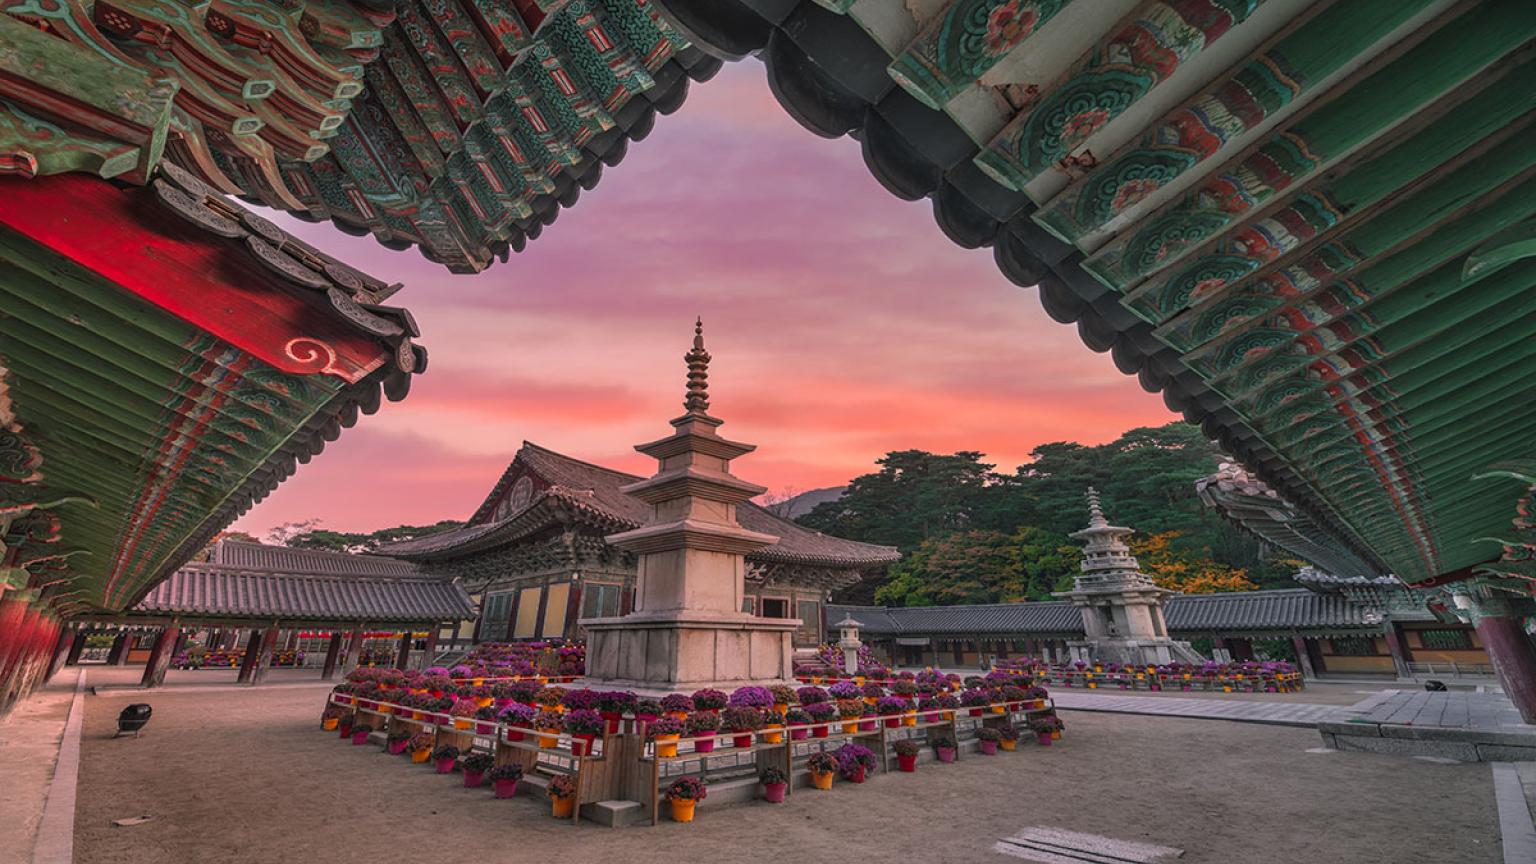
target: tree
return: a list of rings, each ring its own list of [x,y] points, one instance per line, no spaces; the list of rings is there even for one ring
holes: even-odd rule
[[[828,534],[898,547],[904,551],[914,550],[926,539],[973,527],[982,506],[993,465],[981,462],[980,452],[964,451],[946,455],[911,450],[891,452],[877,462],[881,470],[855,478],[841,499],[821,504],[798,521]]]
[[[985,529],[956,532],[926,540],[892,569],[890,579],[876,590],[875,601],[889,605],[906,606],[945,605],[1051,599],[1051,593],[1069,587],[1080,557],[1077,548],[1063,538],[1032,526],[1023,526],[1012,535]]]
[[[1257,590],[1259,586],[1249,580],[1245,569],[1228,567],[1217,563],[1206,557],[1179,551],[1174,544],[1179,538],[1179,531],[1171,531],[1132,539],[1131,548],[1143,571],[1152,576],[1155,583],[1160,587],[1191,594]]]
[[[273,532],[293,526],[304,526],[305,530],[296,532],[285,531],[283,545],[295,548],[319,549],[357,554],[370,552],[382,545],[412,539],[460,527],[465,523],[454,520],[444,520],[428,525],[420,526],[404,525],[367,532],[340,532],[319,528],[319,520],[315,519],[281,526]]]

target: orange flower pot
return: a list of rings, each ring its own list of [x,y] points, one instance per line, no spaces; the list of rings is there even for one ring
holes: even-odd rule
[[[696,801],[691,799],[670,799],[671,813],[672,819],[677,822],[692,822],[694,818]]]
[[[1001,714],[1005,713],[1006,709],[1005,705],[992,705],[990,707],[991,713],[996,714]]]
[[[1017,744],[1016,740],[1002,739],[998,742],[1001,749],[1005,751],[1015,751]]]
[[[539,747],[545,749],[554,749],[558,747],[558,730],[552,729],[547,729],[543,730],[539,730],[541,734],[539,738]]]
[[[414,763],[426,763],[430,757],[432,751],[429,749],[424,749],[411,752],[411,761]]]
[[[907,726],[916,726],[917,722],[917,714],[907,714],[902,716],[902,725]]]
[[[760,734],[763,742],[767,744],[778,744],[783,742],[783,733],[780,727],[774,726],[765,728]]]
[[[325,718],[322,722],[322,729],[326,731],[336,731],[339,722],[339,718]]]
[[[673,734],[671,735],[658,735],[655,739],[655,754],[658,758],[675,757],[677,753],[680,735]]]
[[[843,734],[855,734],[858,730],[859,724],[857,720],[853,722],[844,722],[841,724]]]
[[[811,773],[810,775],[814,789],[831,790],[833,782],[833,772],[829,772],[819,773]]]
[[[552,817],[559,819],[568,819],[572,817],[574,813],[575,803],[575,796],[567,796],[565,797],[552,797]]]
[[[461,730],[469,730],[472,726],[472,721],[467,718],[459,718],[455,717],[453,721],[454,728]]]

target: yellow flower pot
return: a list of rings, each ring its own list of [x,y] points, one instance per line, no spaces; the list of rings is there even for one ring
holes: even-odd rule
[[[561,819],[571,819],[574,813],[575,803],[575,796],[552,797],[552,814],[554,818]]]
[[[842,730],[844,734],[853,734],[857,732],[859,724],[857,720],[852,722],[842,722]]]
[[[833,782],[833,772],[828,771],[821,773],[811,773],[810,775],[812,782],[814,788],[822,790],[831,790]]]
[[[469,730],[472,726],[472,721],[468,718],[455,717],[453,720],[453,725],[455,729],[464,730]]]
[[[414,763],[425,763],[430,757],[431,753],[431,749],[423,749],[411,752],[411,761]]]
[[[669,735],[659,735],[655,737],[655,755],[659,758],[675,757],[677,755],[678,743],[680,735],[674,734]]]
[[[1002,739],[998,742],[1001,749],[1005,751],[1015,751],[1018,742],[1015,740]]]
[[[762,741],[767,744],[778,744],[783,742],[783,736],[782,727],[776,726],[767,726],[761,733]]]
[[[1005,705],[993,705],[989,707],[992,714],[1001,714],[1005,713],[1006,709]]]
[[[902,725],[907,726],[916,726],[917,722],[917,714],[906,714],[902,716]]]
[[[485,707],[491,705],[494,700],[492,697],[486,696],[488,697],[478,697],[476,700],[477,707]]]
[[[339,718],[333,718],[325,718],[322,722],[322,729],[326,731],[332,731],[336,730],[339,722]]]
[[[554,749],[558,747],[558,729],[546,729],[539,730],[541,734],[538,740],[540,748],[547,749]]]
[[[696,801],[692,799],[670,799],[671,811],[672,820],[679,822],[692,822],[694,817]]]

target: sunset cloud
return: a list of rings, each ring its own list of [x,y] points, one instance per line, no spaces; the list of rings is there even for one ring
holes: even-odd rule
[[[1020,289],[999,275],[989,250],[966,250],[952,245],[935,225],[929,202],[902,202],[870,177],[854,140],[823,140],[798,127],[773,101],[756,62],[731,65],[667,118],[523,253],[476,276],[452,275],[410,251],[397,253],[329,228],[286,220],[283,225],[341,258],[407,287],[394,299],[414,312],[432,361],[407,400],[362,421],[236,525],[257,534],[281,522],[313,518],[344,531],[468,516],[524,439],[624,470],[648,473],[652,466],[632,445],[661,436],[681,407],[685,352],[694,315],[703,314],[710,352],[712,412],[728,421],[722,433],[760,446],[735,467],[741,476],[775,489],[832,486],[866,470],[893,449],[980,450],[1009,471],[1040,443],[1058,440],[1102,443],[1127,428],[1173,420],[1161,402],[1043,313],[1033,289]]]

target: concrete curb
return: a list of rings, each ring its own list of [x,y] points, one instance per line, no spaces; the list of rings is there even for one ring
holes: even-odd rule
[[[77,787],[80,761],[80,748],[83,723],[86,669],[79,669],[75,691],[62,737],[53,777],[48,788],[46,801],[33,849],[32,864],[72,864]]]

